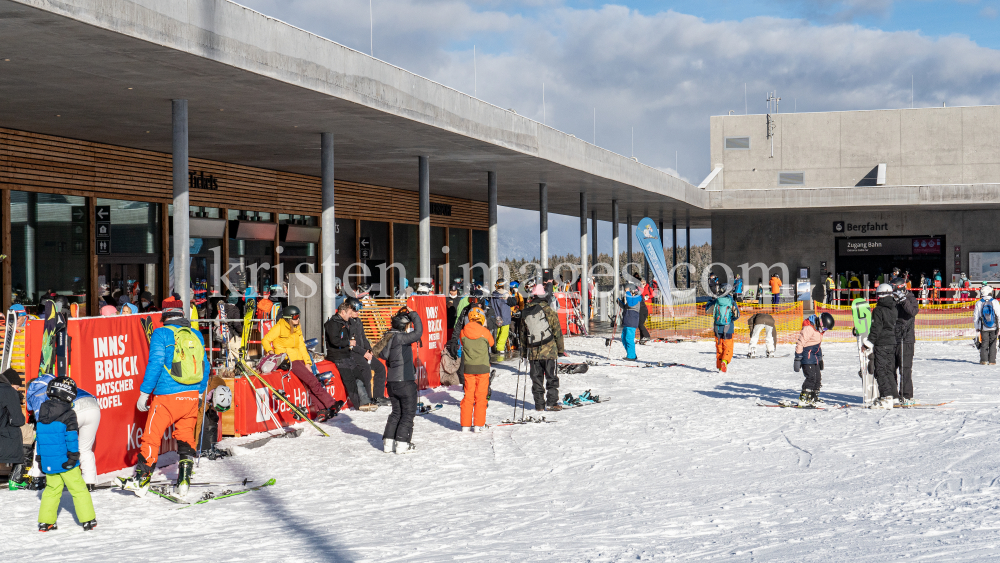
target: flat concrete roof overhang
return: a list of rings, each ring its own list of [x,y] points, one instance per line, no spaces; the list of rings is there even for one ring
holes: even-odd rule
[[[335,134],[335,174],[337,179],[417,190],[417,155],[430,156],[431,193],[485,201],[487,170],[497,171],[500,205],[538,210],[538,182],[548,182],[550,212],[578,216],[580,191],[586,191],[590,205],[601,220],[611,220],[611,198],[620,200],[620,219],[662,216],[669,225],[672,214],[690,213],[693,227],[710,226],[709,193],[660,171],[228,1],[224,0],[0,0],[0,126],[157,151],[171,152],[171,98],[189,99],[190,156],[319,176],[321,131]]]
[[[861,209],[869,211],[912,209],[1000,209],[1000,184],[969,184],[850,187],[801,188],[787,187],[772,189],[725,190],[707,192],[710,209],[715,212],[728,211],[754,211],[771,210],[811,212]]]

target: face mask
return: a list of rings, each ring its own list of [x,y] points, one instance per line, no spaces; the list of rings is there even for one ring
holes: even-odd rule
[[[144,301],[141,302],[142,307],[147,307],[149,306],[149,302],[144,300]]]

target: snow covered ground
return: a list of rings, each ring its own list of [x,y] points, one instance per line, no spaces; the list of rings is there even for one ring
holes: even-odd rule
[[[953,402],[937,409],[872,411],[855,408],[819,411],[758,407],[755,402],[797,397],[802,378],[791,370],[792,357],[735,361],[729,374],[714,373],[713,344],[707,342],[640,346],[640,358],[684,363],[686,367],[654,368],[593,367],[588,374],[563,376],[561,393],[592,390],[611,402],[545,415],[558,423],[494,427],[479,436],[459,433],[459,389],[433,391],[429,397],[445,407],[416,421],[417,453],[403,457],[381,453],[381,432],[388,411],[343,414],[328,423],[329,439],[308,430],[298,439],[274,440],[257,449],[237,448],[234,458],[202,462],[195,480],[278,479],[269,489],[182,510],[159,498],[104,490],[93,495],[100,527],[88,534],[75,525],[66,493],[57,533],[35,532],[39,493],[0,491],[0,534],[4,561],[550,561],[701,560],[746,561],[888,561],[893,560],[976,561],[1000,557],[1000,368],[979,365],[977,352],[967,343],[918,343],[914,377],[919,402]],[[854,345],[827,344],[823,394],[828,402],[860,402]],[[509,361],[495,385],[488,422],[511,416],[517,365]],[[597,360],[604,350],[602,338],[569,339],[571,357]],[[163,469],[172,478],[176,466]]]

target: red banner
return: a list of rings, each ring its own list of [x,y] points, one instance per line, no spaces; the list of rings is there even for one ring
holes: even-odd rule
[[[407,306],[418,313],[423,323],[424,331],[414,360],[418,371],[418,381],[421,389],[440,387],[440,373],[441,353],[447,341],[447,331],[445,325],[447,318],[447,310],[444,296],[436,295],[410,296],[407,302]]]
[[[234,380],[234,404],[235,430],[240,436],[275,429],[275,424],[271,417],[272,413],[283,426],[294,424],[301,421],[296,419],[290,407],[279,398],[274,396],[259,380],[240,377]],[[277,371],[262,376],[269,384],[286,395],[290,401],[302,411],[314,415],[318,409],[307,390],[292,373]],[[332,362],[322,361],[317,363],[317,368],[321,373],[329,371],[335,375],[326,386],[326,390],[337,400],[347,401],[347,397],[337,369]]]

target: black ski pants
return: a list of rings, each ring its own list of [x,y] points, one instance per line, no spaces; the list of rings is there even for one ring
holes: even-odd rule
[[[804,391],[811,390],[817,393],[821,390],[821,370],[817,364],[804,364],[801,366],[805,379],[802,388],[803,393]]]
[[[398,442],[410,443],[411,441],[418,400],[418,387],[416,381],[392,381],[386,385],[392,410],[387,420],[382,440],[392,439]]]
[[[895,369],[894,373],[897,379],[899,396],[903,399],[912,399],[914,394],[912,376],[912,372],[915,343],[903,341],[896,344],[895,359]]]
[[[875,345],[874,350],[874,374],[878,387],[880,397],[898,397],[894,374],[895,364],[895,344],[887,345]]]
[[[648,317],[648,309],[645,301],[643,299],[640,303],[640,309],[639,314],[640,316],[638,329],[640,334],[640,339],[651,339],[650,334],[648,330],[645,325]]]
[[[386,379],[387,375],[385,366],[378,358],[374,356],[369,364],[369,369],[366,375],[370,374],[369,378],[365,380],[366,384],[366,391],[372,400],[384,399],[386,395]]]
[[[996,329],[991,331],[980,331],[981,338],[980,357],[981,362],[995,363],[997,354],[998,332]]]
[[[530,375],[532,382],[532,394],[536,410],[544,410],[544,406],[555,406],[559,401],[559,382],[556,359],[550,359],[546,360],[532,360],[529,362],[530,366]]]
[[[354,408],[358,408],[362,405],[367,404],[371,402],[366,389],[371,378],[369,365],[365,362],[358,362],[353,356],[338,360],[337,359],[334,363],[338,370],[343,385],[350,401]]]

